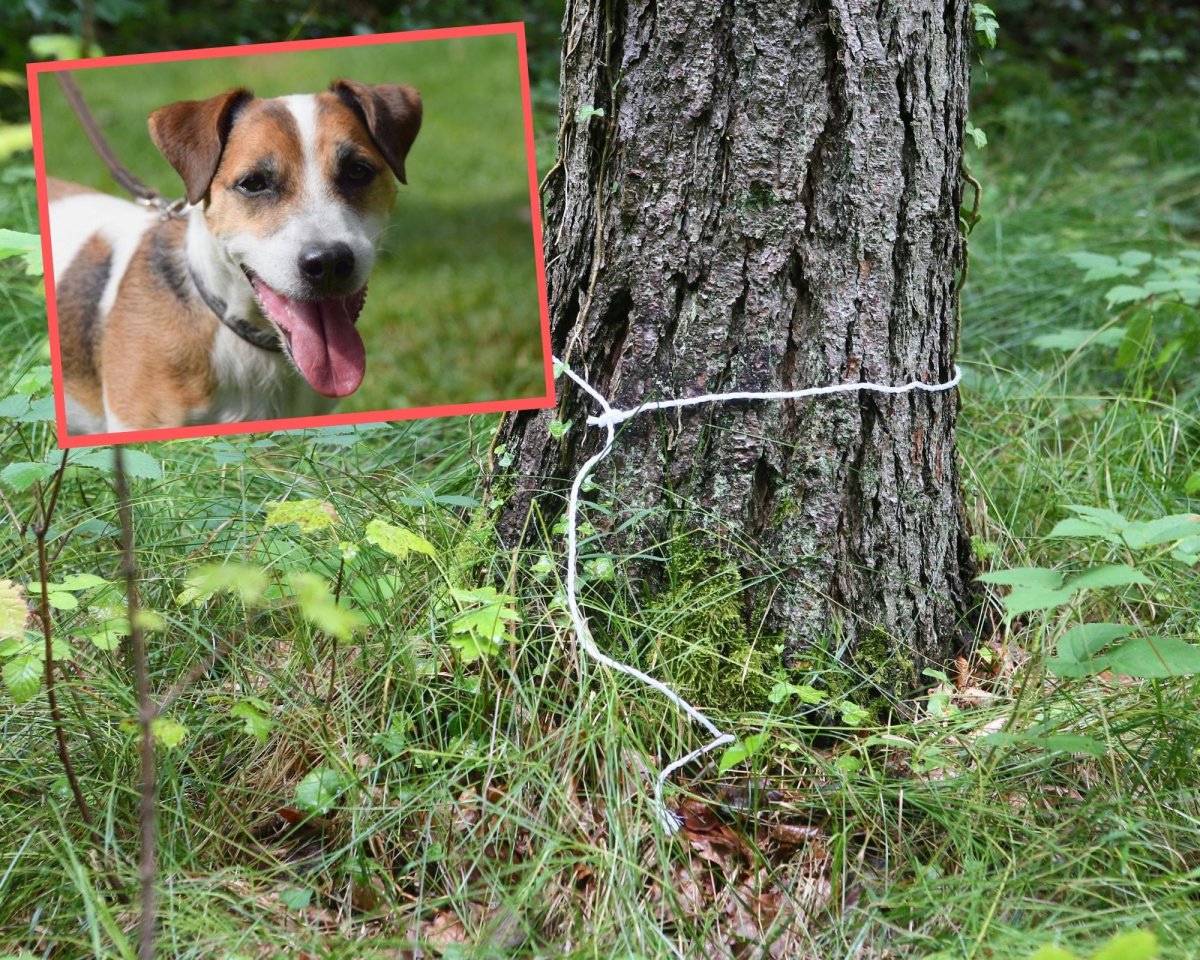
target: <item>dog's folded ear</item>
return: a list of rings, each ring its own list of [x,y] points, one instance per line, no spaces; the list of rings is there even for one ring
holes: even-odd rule
[[[196,101],[181,101],[159,108],[148,117],[149,130],[155,145],[183,179],[189,204],[196,204],[206,195],[216,172],[237,108],[254,95],[247,89],[235,89],[208,99]]]
[[[361,116],[372,139],[401,183],[406,183],[405,159],[419,131],[422,117],[422,104],[419,92],[411,86],[387,84],[369,85],[342,79],[334,82],[330,88],[341,101]]]

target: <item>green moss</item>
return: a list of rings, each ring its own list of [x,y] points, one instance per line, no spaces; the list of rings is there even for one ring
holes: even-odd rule
[[[687,534],[679,534],[671,540],[668,589],[649,604],[649,619],[657,628],[657,654],[671,685],[690,701],[707,708],[731,712],[766,710],[770,705],[767,697],[781,664],[779,651],[764,637],[752,638],[746,627],[742,579],[736,565],[718,551],[697,546]]]

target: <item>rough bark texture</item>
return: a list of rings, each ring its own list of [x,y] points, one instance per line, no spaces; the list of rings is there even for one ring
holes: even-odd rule
[[[560,160],[547,181],[545,241],[554,350],[619,407],[643,400],[731,390],[783,390],[842,381],[939,381],[951,377],[956,346],[956,281],[962,258],[960,163],[968,84],[968,4],[962,0],[759,0],[572,0],[564,20]],[[628,422],[598,474],[599,497],[632,509],[654,506],[663,525],[690,504],[687,527],[706,526],[715,542],[750,542],[763,562],[738,556],[743,575],[771,574],[767,583],[743,597],[746,624],[782,634],[793,653],[831,634],[844,655],[864,646],[906,665],[888,686],[916,686],[922,664],[943,661],[962,630],[971,565],[961,522],[955,448],[956,395],[919,393],[895,397],[868,394],[783,403],[729,403]],[[562,380],[568,394],[557,415],[577,424],[561,441],[548,436],[548,414],[516,414],[501,430],[515,489],[501,513],[499,532],[509,546],[520,536],[533,490],[554,490],[601,441],[600,431],[578,428],[592,407]]]

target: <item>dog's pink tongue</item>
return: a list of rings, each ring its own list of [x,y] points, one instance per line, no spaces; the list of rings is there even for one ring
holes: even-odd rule
[[[354,324],[365,300],[365,289],[348,297],[311,301],[296,300],[280,294],[255,277],[252,281],[260,302],[273,321],[288,334],[291,354],[300,371],[312,388],[326,397],[343,397],[351,394],[359,387],[365,372],[365,346]]]

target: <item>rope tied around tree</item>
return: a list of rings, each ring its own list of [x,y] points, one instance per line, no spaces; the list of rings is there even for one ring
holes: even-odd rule
[[[845,393],[872,392],[895,395],[920,391],[934,393],[952,390],[961,382],[962,370],[956,365],[951,380],[932,384],[915,380],[902,385],[891,385],[868,382],[844,383],[786,391],[722,393],[644,403],[629,409],[614,408],[603,395],[557,357],[553,362],[600,406],[602,413],[587,418],[587,425],[601,427],[607,432],[604,446],[580,467],[571,485],[566,508],[567,529],[566,598],[569,613],[576,636],[589,657],[612,670],[629,676],[660,693],[680,710],[710,733],[713,739],[664,767],[656,779],[653,801],[657,817],[666,834],[674,834],[683,823],[679,816],[667,808],[663,796],[666,782],[674,772],[720,746],[734,742],[736,736],[720,729],[701,711],[661,681],[632,666],[614,660],[597,647],[578,603],[578,516],[582,487],[592,470],[611,453],[615,440],[615,426],[641,414],[709,403],[753,400],[766,401],[792,400]]]

